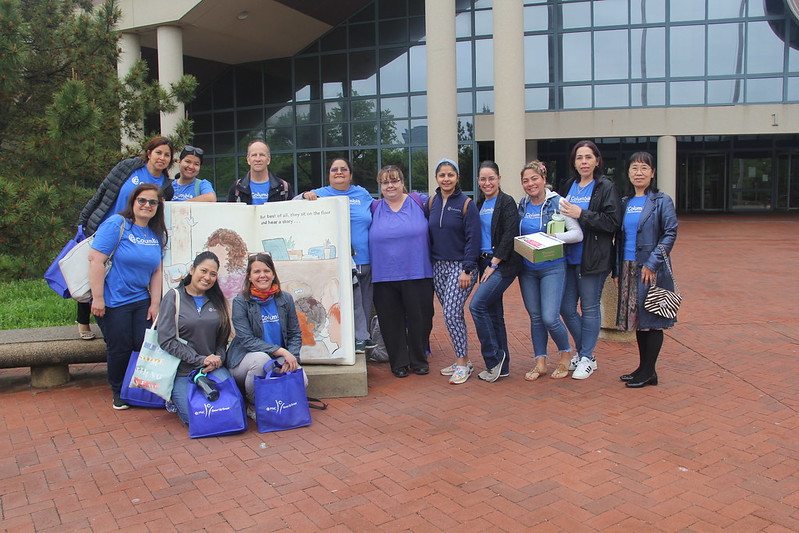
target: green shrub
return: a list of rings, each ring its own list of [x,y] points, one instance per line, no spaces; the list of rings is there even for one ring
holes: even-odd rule
[[[6,282],[0,282],[0,329],[14,329],[66,325],[71,324],[75,321],[76,304],[73,300],[61,298],[51,290],[43,279]]]

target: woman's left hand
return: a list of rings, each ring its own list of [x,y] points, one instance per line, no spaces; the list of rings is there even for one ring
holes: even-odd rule
[[[642,268],[641,279],[642,284],[647,285],[651,285],[655,283],[656,279],[656,273],[644,265]]]
[[[285,363],[281,367],[281,372],[288,372],[296,370],[299,368],[299,363],[294,355],[285,348],[281,348],[275,351],[273,355],[282,357],[285,359]]]
[[[222,365],[222,360],[220,356],[213,354],[209,354],[211,355],[206,356],[203,362],[204,367],[203,370],[204,372],[208,373],[215,370],[220,368]]]
[[[159,310],[160,306],[160,302],[156,303],[157,302],[152,302],[148,309],[147,313],[147,317],[146,317],[148,321],[153,321],[158,315]]]
[[[480,282],[483,283],[487,281],[489,277],[493,274],[496,269],[489,266],[487,266],[484,270],[480,279]]]
[[[464,290],[468,288],[470,284],[472,279],[472,275],[462,271],[459,276],[458,281],[460,289]]]

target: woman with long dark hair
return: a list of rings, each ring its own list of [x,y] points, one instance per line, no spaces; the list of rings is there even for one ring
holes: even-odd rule
[[[623,224],[617,238],[619,244],[615,275],[619,278],[617,327],[624,331],[635,331],[639,353],[639,366],[632,372],[619,377],[630,389],[659,384],[655,366],[664,338],[663,330],[673,327],[676,319],[663,317],[649,312],[643,305],[648,290],[655,285],[674,292],[673,278],[665,264],[676,240],[678,224],[673,202],[669,196],[656,190],[655,183],[655,165],[653,156],[646,152],[637,152],[629,158],[628,173],[633,192],[622,200]]]
[[[131,353],[140,350],[146,330],[158,313],[161,299],[162,281],[162,257],[168,240],[163,211],[164,207],[161,189],[158,185],[148,183],[137,186],[130,195],[126,208],[119,214],[113,215],[99,226],[89,256],[89,277],[92,296],[91,311],[95,316],[103,334],[107,347],[108,378],[113,394],[113,408],[118,409],[128,409],[128,404],[119,397]],[[113,265],[104,279],[104,264],[113,254]]]
[[[195,369],[201,368],[206,374],[212,373],[220,382],[230,377],[228,371],[224,366],[227,343],[231,333],[229,313],[225,297],[216,281],[219,268],[219,260],[212,252],[204,251],[195,258],[189,272],[176,289],[166,293],[161,303],[157,327],[159,343],[163,349],[181,360],[177,370],[172,393],[172,401],[181,420],[188,425],[188,375]],[[177,323],[175,314],[178,298],[180,303]]]
[[[570,156],[570,166],[576,172],[576,176],[567,182],[560,192],[564,199],[560,201],[561,214],[578,220],[583,233],[583,242],[566,246],[565,254],[567,259],[566,283],[560,311],[564,321],[575,342],[576,353],[572,358],[569,366],[573,379],[586,379],[598,368],[594,354],[601,326],[600,300],[605,280],[612,269],[614,258],[614,236],[619,227],[621,219],[620,199],[613,182],[603,175],[603,159],[596,144],[586,139],[575,144]],[[577,312],[578,300],[580,304],[581,314]]]

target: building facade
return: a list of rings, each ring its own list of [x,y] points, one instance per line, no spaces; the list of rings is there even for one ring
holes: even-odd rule
[[[433,189],[432,165],[442,157],[458,157],[464,189],[473,191],[476,167],[482,159],[495,159],[502,169],[504,189],[518,198],[522,193],[517,174],[527,159],[545,160],[556,184],[569,177],[568,154],[574,142],[588,137],[602,149],[608,176],[622,189],[626,181],[626,156],[643,149],[657,155],[659,185],[686,212],[799,209],[799,34],[797,1],[789,0],[346,0],[339,2],[178,0],[166,6],[147,0],[123,0],[121,74],[131,59],[141,55],[156,65],[162,83],[191,72],[202,82],[197,98],[185,110],[194,122],[194,144],[207,150],[203,173],[222,192],[247,169],[244,157],[249,140],[266,137],[272,149],[272,170],[302,191],[326,182],[326,163],[334,157],[347,156],[354,164],[356,181],[376,193],[375,174],[382,165],[399,164],[413,190]],[[160,128],[168,133],[175,118],[163,116]]]

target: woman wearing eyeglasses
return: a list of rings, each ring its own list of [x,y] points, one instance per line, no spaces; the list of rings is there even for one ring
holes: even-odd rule
[[[501,191],[500,184],[501,178],[498,165],[492,161],[484,161],[479,167],[478,182],[481,193],[477,201],[481,228],[481,252],[478,264],[479,284],[469,305],[486,367],[477,377],[488,382],[494,382],[500,377],[509,376],[509,353],[502,298],[505,291],[513,282],[521,266],[521,257],[514,252],[514,238],[518,235],[519,219],[515,200],[509,195]]]
[[[409,370],[418,375],[429,374],[429,365],[424,351],[432,328],[433,306],[433,273],[431,261],[427,218],[425,208],[427,196],[407,193],[402,172],[397,166],[387,165],[379,171],[377,176],[382,198],[373,205],[373,218],[369,233],[370,255],[372,259],[372,279],[374,286],[374,301],[380,328],[386,347],[392,372],[397,379],[409,376]]]
[[[217,198],[212,185],[208,180],[204,180],[197,177],[203,162],[204,151],[200,148],[186,145],[179,155],[179,171],[174,180],[164,187],[164,197],[166,201],[216,202]]]
[[[90,199],[81,211],[78,222],[86,236],[92,236],[101,224],[112,215],[122,212],[126,208],[131,192],[141,183],[152,183],[161,188],[168,179],[168,170],[172,162],[173,152],[172,142],[166,137],[158,136],[147,142],[141,155],[123,160],[114,167],[100,185],[94,196]],[[89,325],[91,308],[89,303],[77,303],[77,320],[80,337],[85,340],[92,340],[95,336]]]
[[[355,353],[362,353],[376,346],[371,339],[368,325],[372,307],[373,296],[372,281],[372,270],[369,249],[369,228],[372,222],[370,207],[373,200],[369,192],[361,186],[352,184],[353,178],[352,167],[347,159],[337,158],[331,162],[329,170],[329,186],[319,188],[304,192],[294,199],[315,200],[320,197],[348,196],[350,206],[350,224],[351,240],[358,284],[353,287],[355,336]]]
[[[95,316],[103,334],[107,347],[107,365],[108,379],[113,392],[113,409],[128,409],[128,404],[119,397],[131,353],[141,348],[145,330],[157,315],[161,299],[162,279],[162,256],[167,243],[167,233],[164,220],[162,191],[158,185],[146,182],[133,189],[126,207],[121,213],[113,215],[103,222],[97,230],[89,257],[89,277],[92,296],[91,311]],[[104,264],[113,254],[113,266],[104,278]]]

